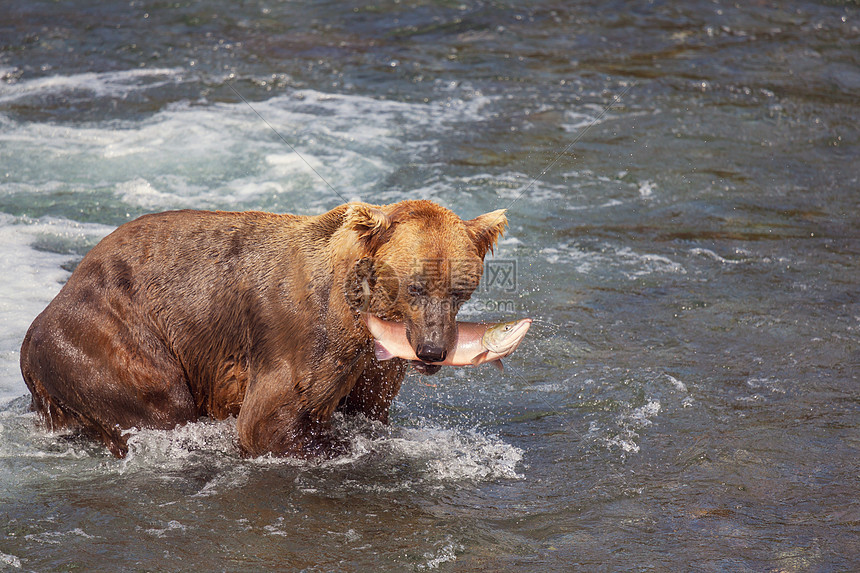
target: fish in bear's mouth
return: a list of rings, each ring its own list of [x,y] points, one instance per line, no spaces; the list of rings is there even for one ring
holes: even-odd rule
[[[470,365],[474,366],[488,362],[502,370],[501,358],[510,355],[519,345],[529,328],[532,320],[528,318],[502,323],[479,323],[457,322],[457,339],[454,347],[441,362],[428,362],[420,360],[407,337],[405,325],[399,322],[387,321],[365,312],[362,317],[375,341],[375,357],[381,361],[397,358],[406,359],[421,374],[435,374],[444,365],[461,366]]]

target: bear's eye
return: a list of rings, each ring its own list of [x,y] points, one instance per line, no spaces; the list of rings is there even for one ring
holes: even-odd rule
[[[426,294],[426,289],[421,285],[412,283],[407,286],[407,293],[411,296],[422,296]]]

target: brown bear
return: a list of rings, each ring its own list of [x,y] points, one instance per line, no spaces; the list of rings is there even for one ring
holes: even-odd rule
[[[482,275],[483,259],[507,226],[503,209],[466,221],[433,202],[420,200],[377,206],[361,203],[345,204],[319,216],[281,215],[257,212],[178,211],[147,215],[123,225],[101,241],[84,257],[60,292],[30,326],[21,348],[21,369],[35,408],[50,429],[70,428],[100,438],[116,457],[127,454],[125,430],[133,427],[169,429],[204,416],[220,419],[236,415],[239,450],[246,456],[273,455],[312,458],[336,455],[341,449],[329,430],[331,417],[337,409],[387,423],[389,407],[401,385],[407,364],[404,360],[376,361],[373,341],[361,317],[362,311],[405,324],[408,339],[420,360],[413,363],[420,371],[432,374],[456,342],[456,312],[477,287]]]

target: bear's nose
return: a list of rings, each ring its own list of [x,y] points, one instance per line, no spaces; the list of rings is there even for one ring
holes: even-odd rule
[[[444,361],[447,355],[447,351],[442,348],[430,345],[420,344],[416,350],[416,354],[419,359],[424,362],[440,362]]]

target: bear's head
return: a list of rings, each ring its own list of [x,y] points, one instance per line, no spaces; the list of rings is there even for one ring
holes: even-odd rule
[[[429,201],[412,200],[379,207],[358,203],[350,204],[344,224],[356,234],[361,250],[346,294],[352,307],[388,320],[404,323],[408,341],[421,361],[413,363],[420,372],[434,374],[441,367],[427,363],[442,362],[453,349],[457,338],[456,315],[461,305],[469,299],[481,280],[484,256],[491,251],[508,223],[502,209],[465,221],[449,210]]]

